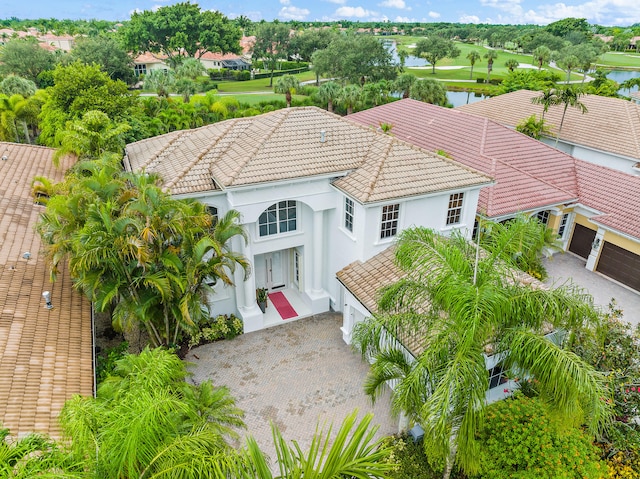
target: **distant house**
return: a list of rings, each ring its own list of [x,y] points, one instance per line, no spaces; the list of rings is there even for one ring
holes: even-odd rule
[[[557,148],[577,158],[632,174],[640,174],[640,148],[640,105],[625,100],[594,95],[584,95],[579,99],[589,110],[583,115],[579,109],[568,107]],[[530,116],[535,114],[538,119],[542,114],[542,106],[534,104],[530,101],[542,92],[519,90],[471,104],[460,106],[457,110],[485,117],[512,128]],[[558,132],[562,116],[563,106],[551,106],[545,114],[545,120],[550,128],[550,135],[541,140],[555,147],[556,142],[555,137]]]
[[[55,284],[49,282],[49,268],[43,253],[43,245],[34,227],[45,207],[35,204],[31,192],[31,180],[40,174],[58,182],[63,179],[65,169],[71,166],[71,162],[63,160],[61,169],[54,168],[52,158],[55,150],[38,146],[8,143],[0,143],[0,263],[0,423],[16,436],[37,432],[60,437],[58,417],[65,401],[78,394],[90,397],[94,392],[94,379],[91,304],[73,286],[67,267],[63,267]],[[43,294],[48,291],[50,295],[51,310],[47,308]]]
[[[478,203],[478,216],[497,221],[505,220],[520,212],[534,215],[556,232],[565,249],[583,258],[587,269],[599,272],[640,292],[640,177],[576,158],[488,119],[467,113],[468,109],[446,109],[407,98],[348,116],[350,120],[375,128],[382,122],[393,125],[390,133],[395,137],[414,144],[428,151],[437,151],[464,165],[483,172],[495,179],[495,184],[482,189]],[[529,101],[523,101],[521,107],[514,106],[513,97],[504,103],[512,109],[493,114],[509,118],[528,114]],[[632,147],[638,137],[634,134],[621,135],[615,128],[608,128],[614,138],[626,138],[624,147]],[[616,99],[614,103],[619,110],[637,114],[636,105]],[[589,103],[595,118],[602,107],[598,101]],[[616,125],[633,124],[631,113],[623,120],[616,121]],[[604,137],[606,133],[594,131],[593,137]],[[491,102],[502,97],[496,97],[481,103]],[[531,95],[520,94],[525,100]],[[572,127],[576,134],[582,130]],[[490,115],[495,110],[485,109]],[[585,121],[591,112],[584,115]]]
[[[401,140],[314,107],[283,109],[254,117],[233,119],[187,131],[178,131],[130,144],[126,147],[124,163],[127,170],[153,172],[162,175],[164,188],[178,198],[193,198],[205,203],[214,215],[223,215],[230,209],[238,210],[249,237],[248,245],[236,240],[232,248],[248,258],[253,266],[252,276],[244,282],[239,272],[235,277],[236,286],[213,285],[216,293],[209,298],[209,307],[213,313],[235,313],[242,317],[247,332],[283,323],[283,319],[294,319],[330,310],[343,311],[347,293],[336,277],[337,272],[356,260],[365,261],[388,248],[401,230],[414,225],[429,227],[446,234],[456,231],[471,237],[480,189],[493,182],[490,178],[470,168]],[[256,288],[266,288],[270,294],[269,305],[263,314],[256,303]]]
[[[232,70],[249,70],[251,67],[251,63],[241,56],[230,53],[224,54],[220,53],[206,52],[201,55],[198,58],[206,70],[212,69],[217,70],[225,69]]]
[[[168,57],[162,54],[154,54],[149,52],[145,52],[137,56],[133,61],[134,69],[136,76],[144,75],[153,70],[159,70],[168,71],[169,67],[166,61]]]

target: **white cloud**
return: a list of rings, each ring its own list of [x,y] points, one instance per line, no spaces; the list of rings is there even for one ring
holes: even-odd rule
[[[279,18],[286,20],[305,20],[310,13],[308,9],[291,6],[286,6],[281,9],[278,15]]]
[[[476,24],[480,23],[480,19],[478,16],[474,15],[461,15],[458,21],[461,23],[472,23]]]
[[[280,3],[283,5],[290,5],[290,0],[280,0]]]
[[[346,0],[326,0],[330,3],[338,4],[342,5],[346,3]]]
[[[378,4],[378,6],[385,7],[403,9],[407,8],[404,0],[384,0],[383,2]]]
[[[435,19],[440,18],[441,16],[441,14],[437,12],[433,11],[429,11],[428,14],[429,17]]]
[[[345,6],[337,9],[334,14],[334,17],[341,18],[347,18],[351,17],[358,18],[369,18],[374,17],[378,15],[376,12],[364,9],[363,7],[355,7]]]
[[[416,19],[407,17],[397,16],[394,20],[394,22],[399,23],[411,23],[416,22]]]

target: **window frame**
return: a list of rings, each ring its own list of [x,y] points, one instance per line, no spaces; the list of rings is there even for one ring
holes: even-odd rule
[[[535,213],[535,215],[536,219],[541,223],[546,226],[548,226],[551,213],[550,210],[542,210]]]
[[[564,213],[561,218],[560,224],[558,228],[558,238],[561,239],[565,239],[565,238],[569,224],[569,219],[570,213]]]
[[[345,196],[344,207],[344,218],[343,225],[345,229],[351,233],[353,233],[355,218],[355,202],[349,197]]]
[[[392,204],[382,206],[381,212],[380,231],[380,240],[384,240],[395,237],[397,234],[399,224],[400,210],[400,203],[394,203]]]
[[[258,238],[264,238],[281,234],[292,233],[298,231],[298,202],[295,200],[282,200],[274,203],[264,210],[260,215],[257,222],[258,232]]]
[[[464,198],[465,192],[459,192],[455,193],[450,193],[449,198],[446,219],[446,226],[453,226],[461,224],[462,220],[462,215],[464,203]]]

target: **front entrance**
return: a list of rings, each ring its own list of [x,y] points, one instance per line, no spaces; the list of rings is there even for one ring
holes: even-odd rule
[[[277,251],[275,252],[264,254],[265,278],[265,282],[267,290],[272,290],[284,287],[286,282],[285,273],[285,256],[288,251]]]

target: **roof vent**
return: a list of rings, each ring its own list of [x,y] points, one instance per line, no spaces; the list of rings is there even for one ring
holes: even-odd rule
[[[5,152],[2,157],[2,161],[7,161],[8,159],[8,152]]]
[[[29,260],[31,256],[31,254],[28,250],[27,252],[24,252],[22,256],[24,259]]]
[[[43,297],[45,301],[46,305],[45,304],[46,309],[50,310],[54,308],[53,307],[51,300],[51,295],[50,291],[44,291],[42,294]]]
[[[320,135],[321,133],[321,140],[320,138],[321,143],[325,143],[326,139],[326,132],[325,130],[321,130]]]

